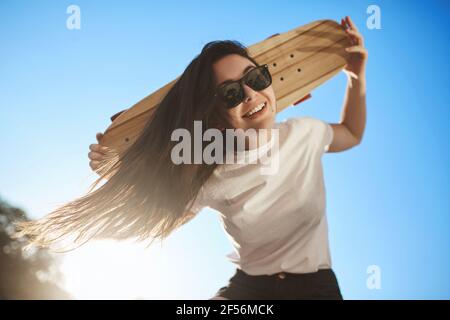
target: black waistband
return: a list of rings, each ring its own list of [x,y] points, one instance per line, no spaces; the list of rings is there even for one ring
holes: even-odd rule
[[[259,279],[268,278],[266,279],[275,278],[309,278],[318,276],[320,277],[326,275],[330,275],[334,276],[334,272],[331,268],[323,269],[319,269],[317,272],[303,273],[279,272],[274,274],[256,275],[251,275],[247,273],[241,269],[237,268],[236,271],[235,276],[240,277]]]

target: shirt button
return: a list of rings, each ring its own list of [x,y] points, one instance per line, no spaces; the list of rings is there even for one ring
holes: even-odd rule
[[[279,274],[278,272],[278,277],[281,279],[285,279],[286,275],[285,273],[281,272]]]

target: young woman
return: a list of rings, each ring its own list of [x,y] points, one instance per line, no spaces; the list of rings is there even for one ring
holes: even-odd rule
[[[293,118],[281,123],[275,123],[276,100],[267,68],[258,65],[248,54],[244,46],[232,41],[209,42],[189,65],[161,103],[135,143],[121,157],[113,155],[101,143],[101,134],[96,135],[100,143],[91,145],[89,155],[91,168],[102,173],[94,186],[108,176],[107,181],[100,187],[81,198],[67,204],[40,220],[20,225],[21,235],[28,235],[32,243],[49,246],[75,236],[78,243],[101,238],[125,239],[135,237],[142,240],[168,237],[171,232],[191,219],[204,207],[208,206],[218,211],[226,231],[231,238],[236,251],[229,257],[237,266],[236,272],[227,285],[219,290],[213,299],[342,299],[337,280],[331,266],[325,205],[325,192],[322,173],[321,157],[324,152],[340,152],[361,143],[365,125],[365,67],[367,56],[362,37],[350,17],[341,20],[353,44],[347,50],[350,54],[344,71],[349,75],[341,122],[333,125],[310,117]],[[176,142],[170,140],[175,129],[184,128],[193,134],[195,120],[201,121],[203,129],[277,129],[279,167],[276,174],[262,176],[259,163],[209,164],[175,164],[170,153]],[[244,150],[233,150],[234,159],[256,159],[274,146],[274,135],[269,135],[264,139],[246,142]]]

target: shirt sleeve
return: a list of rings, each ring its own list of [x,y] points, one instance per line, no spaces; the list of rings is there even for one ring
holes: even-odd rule
[[[328,151],[330,146],[332,143],[334,136],[334,132],[332,127],[329,123],[319,120],[318,121],[322,122],[322,125],[325,126],[325,132],[323,138],[323,153],[327,152]]]
[[[315,150],[321,155],[328,151],[333,139],[334,134],[333,129],[330,124],[322,120],[311,117],[301,117],[293,119],[295,124],[299,130],[306,130],[308,133],[308,138],[307,140],[311,147]]]

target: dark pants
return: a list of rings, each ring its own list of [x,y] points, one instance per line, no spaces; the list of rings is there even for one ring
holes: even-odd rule
[[[228,285],[219,289],[216,295],[224,298],[238,300],[262,300],[269,299],[278,300],[285,299],[289,300],[306,299],[324,299],[341,300],[343,299],[341,294],[337,279],[332,269],[321,269],[317,272],[300,274],[283,272],[272,275],[250,275],[237,268],[235,273],[229,281]]]

